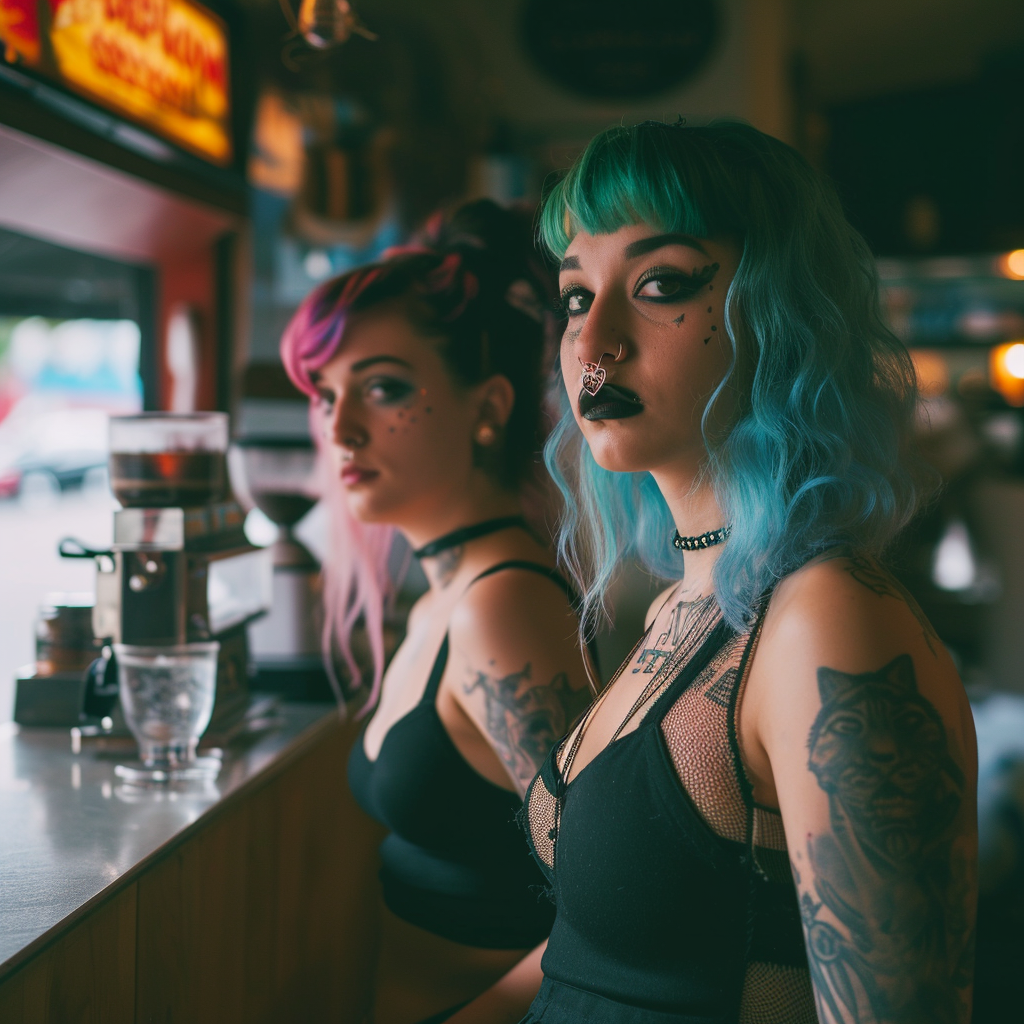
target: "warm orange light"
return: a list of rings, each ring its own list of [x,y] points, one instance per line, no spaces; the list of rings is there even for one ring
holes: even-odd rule
[[[922,349],[913,349],[910,353],[914,366],[920,394],[927,399],[945,394],[949,387],[949,370],[946,360],[941,353],[934,350]]]
[[[1024,341],[1016,341],[995,347],[990,351],[989,372],[991,386],[1011,405],[1017,407],[1024,407]]]
[[[1000,260],[1000,268],[1005,276],[1017,279],[1024,279],[1024,249],[1018,249],[1005,254]]]
[[[1016,379],[1020,380],[1024,380],[1024,343],[1018,342],[1010,345],[1005,354],[1004,361],[1007,372]]]
[[[228,164],[232,158],[227,30],[219,18],[194,0],[103,0],[49,0],[53,9],[49,37],[61,79],[72,88],[109,107],[132,116],[159,133],[217,163]]]

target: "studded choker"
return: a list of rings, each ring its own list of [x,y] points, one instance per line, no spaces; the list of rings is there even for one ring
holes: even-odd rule
[[[694,536],[682,536],[676,530],[672,545],[677,549],[683,551],[693,551],[706,549],[718,545],[727,539],[731,531],[731,526],[725,526]]]

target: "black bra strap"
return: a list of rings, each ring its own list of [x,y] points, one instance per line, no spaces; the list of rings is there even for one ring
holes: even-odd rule
[[[467,584],[466,591],[480,580],[507,569],[520,569],[533,572],[546,577],[560,588],[574,608],[578,607],[579,597],[566,579],[554,569],[539,563],[522,560],[509,560],[497,564],[483,571]],[[447,631],[433,665],[420,704],[434,703],[447,663],[449,652],[449,637]]]
[[[491,567],[483,571],[469,583],[467,589],[483,578],[508,569],[519,569],[533,572],[546,577],[560,588],[574,608],[579,605],[579,596],[568,581],[555,569],[545,565],[524,560],[508,560]]]
[[[426,688],[421,699],[420,704],[430,704],[434,702],[442,678],[447,664],[449,649],[449,636],[446,632],[432,667]]]

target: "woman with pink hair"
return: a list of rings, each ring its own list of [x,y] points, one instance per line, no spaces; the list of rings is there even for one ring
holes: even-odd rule
[[[364,710],[375,709],[349,760],[349,783],[361,807],[391,830],[381,847],[382,930],[373,1015],[374,1024],[441,1020],[485,989],[547,936],[553,914],[516,819],[524,791],[547,754],[587,702],[587,675],[579,649],[572,591],[555,570],[554,554],[523,519],[522,493],[536,467],[541,437],[545,324],[549,286],[534,253],[528,221],[485,200],[463,206],[448,222],[436,218],[427,241],[329,281],[308,296],[284,334],[281,353],[292,380],[311,398],[314,431],[330,472],[328,489],[335,543],[326,572],[329,642],[340,650],[355,689],[363,680],[349,644],[354,624],[363,621],[374,661]],[[382,627],[389,549],[396,531],[406,537],[430,584],[409,615],[407,636],[384,671]]]

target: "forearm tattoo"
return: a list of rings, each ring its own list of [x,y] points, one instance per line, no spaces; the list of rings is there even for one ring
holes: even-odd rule
[[[918,691],[912,658],[903,654],[875,673],[847,674],[824,666],[817,671],[821,707],[809,735],[809,767],[828,797],[832,832],[807,838],[806,865],[798,851],[794,869],[820,1022],[827,1024],[959,1024],[969,1019],[969,995],[973,966],[973,899],[975,868],[970,841],[956,829],[965,796],[965,776],[952,757],[941,715]]]
[[[484,696],[486,729],[494,748],[514,779],[524,787],[533,779],[551,748],[565,735],[574,720],[591,700],[587,687],[571,690],[567,673],[562,672],[546,683],[532,681],[531,663],[527,663],[521,671],[502,676],[475,670],[473,680],[463,688],[467,695],[479,690]]]
[[[835,557],[841,557],[846,561],[845,569],[854,580],[878,596],[885,596],[903,600],[920,624],[928,648],[934,655],[941,644],[941,640],[915,599],[905,586],[871,559],[859,554],[844,553]]]

